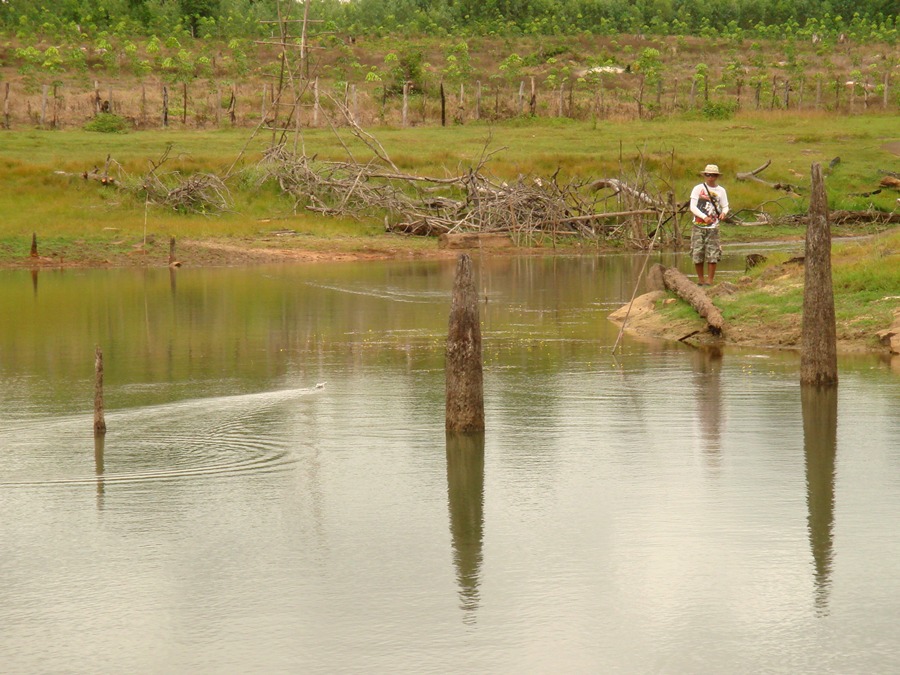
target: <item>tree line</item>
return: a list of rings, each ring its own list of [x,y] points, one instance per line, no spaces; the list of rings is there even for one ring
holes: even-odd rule
[[[668,35],[707,35],[742,32],[759,37],[783,37],[799,31],[829,35],[845,34],[897,44],[899,0],[688,0],[310,0],[310,16],[322,21],[318,29],[348,35],[381,34],[486,36],[645,33]],[[268,22],[290,15],[296,18],[302,13],[302,2],[289,0],[0,0],[0,29],[22,35],[71,31],[83,34],[114,30],[139,35],[186,35],[194,37],[244,38],[265,35],[275,30]]]

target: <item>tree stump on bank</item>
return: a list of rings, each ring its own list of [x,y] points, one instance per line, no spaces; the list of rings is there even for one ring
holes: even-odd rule
[[[810,207],[805,242],[805,268],[801,339],[801,361],[800,376],[802,384],[833,385],[837,383],[836,325],[831,268],[831,237],[824,180],[820,164],[816,163],[811,166],[812,179]]]
[[[458,258],[453,291],[446,351],[445,373],[446,381],[446,431],[451,432],[481,432],[485,430],[484,413],[482,351],[478,299],[475,284],[471,258],[465,253]]]

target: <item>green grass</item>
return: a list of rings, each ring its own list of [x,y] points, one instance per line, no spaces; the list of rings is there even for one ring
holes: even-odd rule
[[[832,273],[836,320],[839,337],[850,339],[861,336],[870,336],[873,332],[891,325],[894,310],[900,306],[900,227],[888,232],[863,240],[842,243],[834,246],[832,257]],[[799,265],[782,265],[784,256],[773,255],[764,265],[753,270],[754,282],[749,289],[715,299],[727,323],[741,326],[766,325],[771,327],[794,325],[802,313],[804,268]]]
[[[827,177],[830,207],[894,209],[897,195],[887,190],[866,200],[847,197],[848,193],[873,190],[880,178],[879,169],[894,165],[897,159],[882,146],[897,139],[896,116],[875,114],[853,117],[775,113],[742,115],[727,121],[679,119],[592,124],[539,119],[505,125],[471,124],[464,126],[371,130],[400,168],[413,173],[436,176],[453,175],[475,166],[484,149],[497,150],[485,170],[500,179],[514,179],[519,175],[549,176],[559,169],[561,179],[635,176],[641,166],[655,176],[651,188],[660,192],[673,191],[679,200],[685,200],[700,168],[710,161],[720,164],[733,211],[762,208],[774,215],[806,211],[810,163],[842,159]],[[133,238],[144,233],[145,204],[126,193],[53,172],[79,173],[104,165],[109,155],[131,176],[139,176],[172,145],[164,170],[213,172],[223,176],[251,137],[247,130],[159,131],[101,135],[84,131],[13,131],[0,133],[0,240],[7,242],[36,233],[41,237]],[[252,170],[269,138],[267,134],[251,141],[228,182],[234,201],[233,211],[217,216],[187,215],[152,207],[145,213],[148,232],[181,237],[254,236],[286,227],[318,237],[374,237],[383,230],[380,213],[365,222],[292,214],[293,203],[270,186],[259,189],[240,170]],[[315,129],[304,133],[306,152],[327,159],[346,159],[344,151],[330,130]],[[736,181],[734,173],[755,168],[771,158],[772,164],[762,178],[799,185],[805,196],[792,197],[757,183]],[[727,227],[722,236],[731,241],[801,236],[797,227]],[[372,155],[345,131],[342,135],[359,161]]]

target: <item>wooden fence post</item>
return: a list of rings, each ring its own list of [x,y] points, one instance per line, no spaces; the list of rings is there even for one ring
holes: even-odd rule
[[[441,126],[444,127],[446,126],[446,106],[445,91],[443,81],[442,79],[439,86],[440,97],[441,111]]]
[[[164,128],[168,128],[168,90],[166,85],[163,85],[162,104],[162,124]]]
[[[236,126],[236,84],[233,84],[232,87],[231,97],[229,105],[229,119],[232,127]]]
[[[95,436],[102,435],[107,431],[104,415],[103,386],[103,353],[98,345],[95,350],[95,385],[94,408],[94,432]]]
[[[34,258],[38,257],[38,249],[37,245],[36,232],[33,232],[30,253],[30,257]]]
[[[531,76],[530,81],[530,88],[529,109],[529,113],[532,117],[537,115],[536,106],[536,85],[535,78]]]
[[[45,84],[46,85],[42,85],[42,93],[40,115],[40,127],[41,129],[45,128],[46,108],[49,86]]]
[[[405,129],[408,125],[408,114],[409,92],[409,82],[404,82],[402,89],[402,96],[401,119],[401,126]]]
[[[4,106],[4,126],[7,130],[10,129],[9,99],[10,97],[10,83],[6,81],[5,85]]]
[[[186,128],[187,122],[188,96],[188,87],[186,82],[183,82],[183,108],[182,123]]]
[[[466,253],[458,257],[453,290],[446,353],[445,375],[446,379],[446,417],[445,424],[447,432],[483,432],[485,428],[484,415],[481,331],[478,307],[478,300],[471,258]]]
[[[261,99],[260,118],[262,122],[265,122],[267,113],[267,96],[268,84],[264,82]]]
[[[480,121],[481,117],[481,110],[482,88],[482,84],[479,79],[476,83],[475,111],[475,119]]]
[[[54,84],[52,87],[52,108],[51,129],[57,130],[60,126],[59,117],[59,103],[60,99],[58,91],[58,85]]]
[[[524,108],[524,81],[521,81],[520,84],[518,96],[518,104],[517,108],[519,117],[523,114]]]
[[[806,236],[804,292],[801,337],[801,363],[800,372],[801,384],[836,385],[838,380],[837,365],[835,312],[831,271],[831,235],[828,214],[827,199],[821,165],[815,162],[811,168],[812,181],[810,203]]]
[[[317,128],[319,121],[320,102],[319,91],[319,81],[317,76],[313,81],[313,126]]]

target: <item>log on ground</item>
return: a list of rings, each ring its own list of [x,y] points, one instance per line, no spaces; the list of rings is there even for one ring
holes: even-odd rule
[[[716,335],[723,333],[725,326],[725,322],[719,310],[701,288],[676,269],[667,267],[663,276],[666,287],[692,306],[698,313],[702,317],[707,321],[710,332]]]

